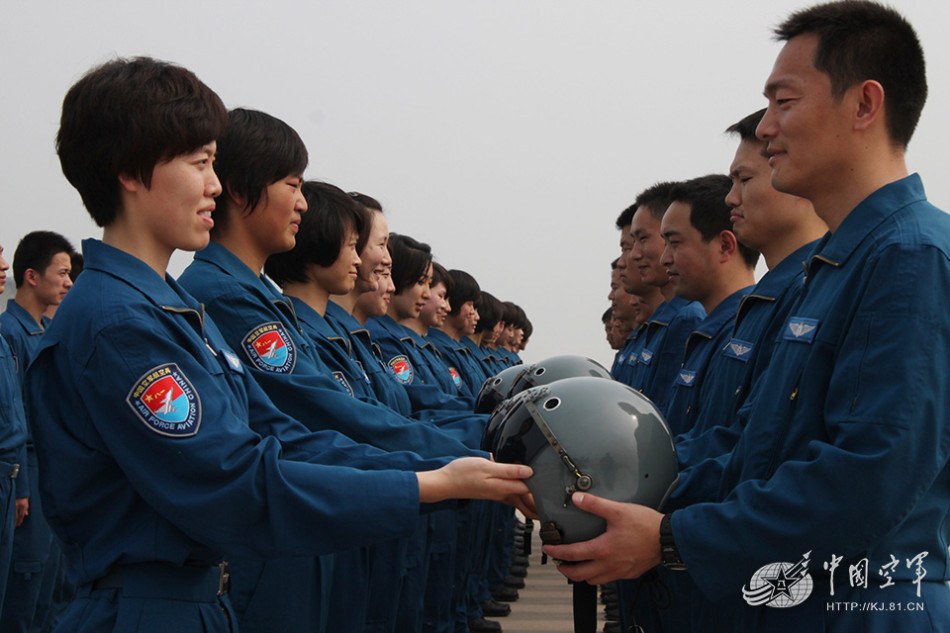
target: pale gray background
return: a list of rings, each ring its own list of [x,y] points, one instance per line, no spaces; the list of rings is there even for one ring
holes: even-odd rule
[[[137,1],[32,2],[0,0],[0,190],[2,198],[0,241],[10,258],[21,235],[36,229],[56,229],[75,241],[99,234],[60,171],[53,146],[63,94],[89,67],[116,56],[147,55],[174,61],[194,70],[229,105],[259,108],[285,120],[301,134],[311,153],[307,175],[379,197],[388,212],[392,229],[429,242],[444,266],[467,269],[493,294],[522,304],[537,328],[525,358],[534,361],[556,353],[582,353],[610,363],[599,319],[607,304],[610,260],[619,252],[613,219],[643,188],[658,180],[680,179],[728,169],[736,143],[721,130],[763,105],[762,88],[778,49],[769,32],[789,11],[812,3],[799,0],[634,2],[529,0],[285,2]],[[903,0],[894,4],[915,24],[927,52],[931,95],[909,153],[909,166],[923,175],[931,201],[950,209],[948,134],[950,55],[947,28],[950,4],[931,0]],[[177,275],[191,258],[178,254],[170,268]]]

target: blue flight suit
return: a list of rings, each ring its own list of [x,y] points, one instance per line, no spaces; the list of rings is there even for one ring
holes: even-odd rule
[[[199,252],[180,278],[181,285],[203,304],[233,348],[240,350],[239,357],[277,407],[299,420],[312,430],[333,429],[355,441],[362,442],[387,450],[412,450],[424,456],[451,456],[484,455],[439,430],[406,418],[385,407],[352,397],[352,389],[345,389],[315,351],[309,338],[302,333],[291,303],[271,283],[252,271],[232,253],[219,244],[213,242]],[[322,596],[329,630],[340,631],[349,626],[361,626],[366,617],[369,574],[369,559],[354,552],[346,552],[347,562],[337,561],[334,565],[333,585],[343,596],[338,600],[326,593],[327,587],[318,589],[309,561],[298,559],[267,562],[236,560],[235,582],[246,580],[260,568],[266,573],[276,566],[283,570],[288,586],[280,586],[273,582],[257,588],[251,601],[265,602],[267,611],[291,616],[297,613],[297,596],[306,599],[309,592],[303,578],[314,579],[310,600],[315,601]],[[283,631],[306,631],[314,625],[303,616],[284,624]],[[271,628],[262,612],[260,631]],[[245,615],[245,628],[250,628]]]
[[[30,512],[14,533],[13,559],[7,586],[6,605],[0,613],[0,632],[29,631],[34,620],[41,625],[50,616],[56,582],[65,582],[60,573],[60,552],[44,515],[39,490],[38,465],[30,431],[32,424],[27,419],[27,460],[30,506]],[[13,299],[9,299],[4,313],[0,315],[0,327],[23,369],[21,384],[24,378],[23,374],[35,355],[43,333],[51,321],[44,315],[38,324],[29,313]],[[62,589],[68,596],[72,591],[67,587]]]
[[[741,430],[738,413],[740,407],[749,395],[752,385],[771,360],[773,343],[801,289],[804,277],[804,264],[817,242],[812,242],[797,249],[764,275],[752,292],[741,301],[736,317],[736,324],[728,342],[710,361],[703,386],[702,405],[694,426],[689,432],[675,439],[677,456],[682,471],[705,460],[725,454],[733,448]],[[679,484],[665,507],[671,509],[699,501],[713,500],[713,492],[700,492],[704,488],[718,489],[719,473],[692,478],[686,472],[681,474]]]
[[[633,387],[633,380],[638,364],[640,353],[646,341],[647,321],[637,326],[627,338],[623,347],[618,353],[614,365],[611,369],[611,376],[616,380]]]
[[[685,346],[684,359],[672,384],[669,400],[665,413],[667,422],[674,437],[687,432],[692,428],[697,416],[709,397],[709,392],[706,388],[707,367],[720,350],[727,346],[729,335],[732,331],[737,310],[742,299],[752,291],[752,285],[730,294],[716,306],[688,337]]]
[[[686,341],[689,335],[706,316],[701,304],[674,296],[669,302],[665,302],[657,308],[646,323],[646,331],[640,335],[645,337],[644,343],[637,358],[637,365],[631,376],[630,386],[647,396],[662,411],[666,410],[674,378],[684,356]]]
[[[22,387],[17,360],[6,339],[0,331],[0,609],[3,605],[5,591],[11,565],[15,525],[15,498],[28,496],[29,478],[25,466],[27,462],[26,448],[27,432],[22,395]],[[21,490],[28,491],[24,495]]]
[[[442,428],[454,433],[461,423],[468,427],[462,439],[469,445],[478,446],[488,417],[459,412],[422,409],[414,411],[406,389],[383,363],[379,347],[373,342],[368,329],[338,304],[331,301],[327,305],[326,320],[337,333],[349,335],[351,350],[365,370],[380,401],[403,414],[434,422]],[[429,513],[425,552],[420,552],[418,546],[408,553],[408,565],[420,564],[419,557],[423,556],[427,565],[425,593],[423,605],[423,631],[446,633],[452,630],[452,596],[453,574],[456,557],[457,535],[456,528],[458,516],[456,507]]]
[[[464,383],[470,393],[478,394],[484,381],[489,377],[482,369],[478,360],[472,353],[472,349],[465,341],[472,341],[466,337],[462,340],[456,341],[443,331],[434,328],[430,328],[425,338],[432,343],[441,354],[452,373],[453,381],[460,385]]]
[[[672,513],[674,539],[693,579],[716,608],[735,610],[729,631],[950,631],[950,556],[946,547],[950,537],[950,384],[950,325],[945,298],[950,286],[950,217],[928,203],[917,174],[881,187],[852,210],[834,233],[822,238],[808,263],[804,286],[778,338],[771,362],[754,387],[748,421],[723,475],[724,502],[695,504]],[[757,589],[752,576],[769,563],[804,561],[802,568],[813,580],[812,596],[794,607],[747,606],[740,588]],[[921,605],[921,610],[834,609],[832,603]],[[859,570],[867,558],[867,587],[848,574],[851,564]],[[764,570],[757,580],[781,584],[776,569]],[[899,563],[884,572],[894,557]]]
[[[44,477],[40,484],[46,515],[63,548],[70,577],[80,588],[60,627],[60,631],[230,631],[236,620],[227,595],[217,596],[220,576],[215,565],[227,555],[262,558],[323,555],[409,534],[419,512],[418,482],[413,474],[384,468],[436,468],[448,460],[425,460],[412,453],[390,453],[354,442],[335,432],[312,432],[273,406],[198,303],[169,276],[162,279],[143,261],[94,239],[83,242],[85,267],[82,280],[71,290],[46,333],[26,378],[36,446]]]
[[[388,315],[370,318],[365,324],[375,342],[382,350],[384,363],[406,389],[414,408],[466,410],[474,410],[474,398],[461,392],[452,380],[447,367],[438,357],[434,348],[426,350],[427,343],[419,335],[398,323]]]

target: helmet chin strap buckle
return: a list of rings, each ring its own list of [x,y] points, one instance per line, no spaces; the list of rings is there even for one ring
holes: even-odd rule
[[[558,545],[562,544],[563,536],[561,532],[553,521],[541,523],[539,531],[539,536],[543,544],[548,545]],[[542,552],[541,563],[543,565],[547,563],[548,558],[547,554]]]

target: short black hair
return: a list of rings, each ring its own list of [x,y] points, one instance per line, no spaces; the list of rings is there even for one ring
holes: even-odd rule
[[[434,287],[440,283],[446,287],[446,296],[448,297],[454,289],[454,281],[448,270],[438,262],[432,261],[432,279],[429,287]]]
[[[475,333],[492,330],[501,319],[503,311],[503,305],[495,296],[485,291],[481,291],[480,297],[479,314],[479,320],[476,325]]]
[[[23,237],[19,243],[14,253],[12,264],[15,285],[18,289],[23,285],[26,271],[32,269],[42,274],[51,263],[54,256],[60,253],[65,253],[70,256],[71,262],[74,252],[74,248],[66,238],[58,233],[50,231],[34,231]]]
[[[239,108],[229,111],[228,125],[218,140],[215,169],[222,186],[222,192],[218,198],[219,206],[232,194],[245,200],[245,205],[241,212],[246,213],[252,211],[265,195],[269,185],[289,176],[302,175],[308,163],[307,149],[296,131],[280,119],[260,111]],[[212,234],[221,232],[229,223],[228,213],[216,213]]]
[[[88,212],[99,227],[106,227],[115,220],[120,204],[119,175],[137,178],[150,187],[154,166],[196,150],[220,137],[228,123],[227,111],[220,98],[190,71],[174,64],[145,57],[128,59],[115,59],[92,69],[71,87],[64,98],[56,148],[63,173],[72,186],[77,189]]]
[[[840,99],[848,89],[860,82],[874,80],[880,83],[886,95],[885,119],[892,142],[901,147],[907,147],[919,120],[928,93],[924,55],[918,36],[909,22],[894,9],[866,0],[843,0],[818,5],[795,12],[773,31],[777,40],[786,41],[801,35],[812,34],[819,38],[813,66],[830,77],[833,97]]]
[[[71,265],[70,278],[75,283],[79,275],[83,272],[84,266],[84,258],[82,254],[78,252],[73,252],[71,255]]]
[[[731,207],[724,201],[732,186],[732,181],[727,175],[713,174],[681,182],[672,189],[670,194],[672,202],[690,204],[690,224],[698,230],[704,241],[708,242],[719,236],[722,231],[732,231]],[[738,241],[738,249],[748,267],[754,268],[759,256],[758,252]]]
[[[450,303],[450,315],[457,315],[464,304],[472,300],[477,310],[480,304],[481,291],[477,282],[473,276],[466,272],[461,270],[454,269],[447,271],[453,281],[453,287],[448,296]]]
[[[756,130],[766,112],[766,107],[755,112],[742,118],[742,119],[726,128],[725,132],[738,135],[741,141],[746,142],[753,142],[765,145],[765,142],[760,140],[756,134]]]
[[[604,324],[608,323],[613,317],[613,309],[608,307],[603,314],[601,319]]]
[[[621,230],[632,223],[632,219],[638,206],[632,205],[626,208],[620,213],[615,221],[616,229]]]
[[[431,247],[427,244],[419,242],[411,237],[395,233],[390,233],[388,248],[393,261],[391,274],[393,283],[395,287],[395,294],[399,294],[404,290],[419,282],[425,275],[432,260]]]
[[[301,188],[309,209],[302,216],[294,248],[289,251],[272,255],[265,262],[265,273],[281,285],[290,282],[304,283],[308,281],[307,270],[310,265],[329,267],[339,258],[342,246],[350,230],[360,234],[368,220],[369,212],[338,187],[328,183],[316,181],[306,181]]]
[[[357,244],[357,251],[362,252],[369,240],[370,235],[375,218],[373,216],[374,212],[383,212],[382,205],[374,198],[368,195],[358,192],[352,191],[346,194],[363,207],[368,212],[367,216],[369,220],[364,226],[364,228],[359,232]]]
[[[670,196],[672,189],[679,183],[666,181],[655,183],[640,193],[635,200],[632,206],[634,211],[642,206],[648,209],[656,220],[661,220],[672,200]]]

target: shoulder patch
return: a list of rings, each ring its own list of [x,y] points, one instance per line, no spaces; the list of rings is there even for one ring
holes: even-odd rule
[[[277,322],[269,322],[256,327],[246,334],[242,341],[242,346],[252,364],[260,370],[275,373],[291,373],[295,366],[296,350],[292,340],[281,323]]]
[[[820,321],[816,319],[794,316],[788,320],[782,339],[799,342],[810,343],[814,340]]]
[[[725,356],[739,360],[743,362],[748,362],[752,356],[752,352],[755,344],[735,338],[732,338],[723,349],[722,351]]]
[[[127,402],[147,428],[160,435],[176,438],[190,437],[196,435],[201,422],[201,404],[198,395],[189,380],[174,362],[156,366],[137,380],[126,398]]]
[[[414,370],[408,358],[404,355],[397,355],[389,360],[387,365],[400,383],[405,384],[411,384],[414,377]]]
[[[337,381],[351,397],[355,397],[354,391],[348,383],[344,374],[340,371],[332,371],[333,376]]]
[[[458,388],[461,388],[461,378],[460,374],[456,368],[449,366],[449,372],[454,385]]]

